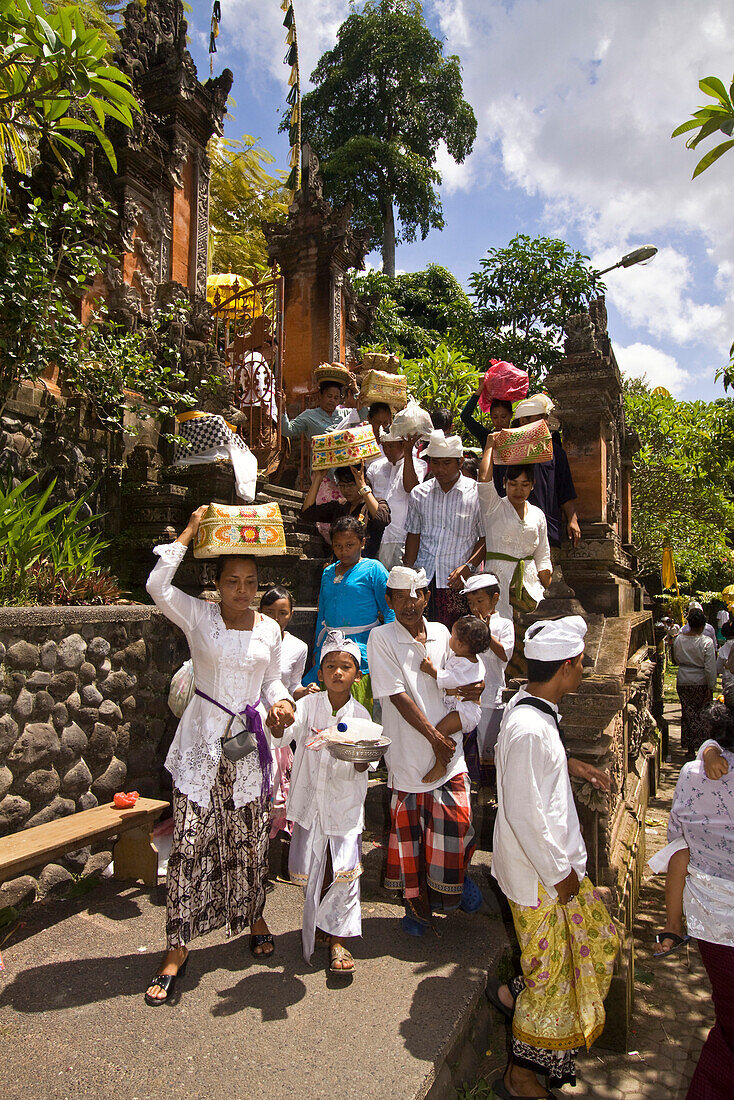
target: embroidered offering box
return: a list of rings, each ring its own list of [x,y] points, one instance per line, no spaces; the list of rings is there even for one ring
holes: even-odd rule
[[[530,464],[551,461],[553,454],[551,434],[544,419],[516,428],[503,429],[497,434],[494,450],[494,460],[497,464],[504,465]]]
[[[312,437],[312,469],[332,469],[344,466],[356,465],[363,461],[382,456],[371,426],[367,423]]]
[[[401,375],[375,370],[368,370],[363,378],[360,394],[360,405],[369,405],[376,402],[383,402],[389,404],[393,409],[398,410],[404,408],[407,403],[407,379]]]
[[[194,557],[201,559],[211,559],[223,554],[230,555],[272,556],[286,554],[286,545],[282,517],[279,507],[275,502],[259,505],[228,506],[219,504],[210,504],[202,519],[194,544]]]

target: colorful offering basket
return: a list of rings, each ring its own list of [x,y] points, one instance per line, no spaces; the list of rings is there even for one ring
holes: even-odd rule
[[[376,402],[383,402],[391,406],[395,410],[403,409],[407,403],[407,379],[403,376],[372,369],[363,376],[359,400],[361,405],[370,405]]]
[[[496,435],[494,450],[494,462],[501,465],[515,465],[541,463],[551,461],[553,457],[552,437],[544,419],[516,428],[504,429]]]
[[[339,467],[357,465],[363,461],[382,456],[371,426],[367,424],[352,427],[316,436],[312,440],[312,470],[331,469]]]
[[[286,554],[286,544],[281,513],[276,502],[259,505],[227,506],[219,504],[210,504],[202,519],[194,544],[194,558],[209,559],[224,555],[277,556]]]

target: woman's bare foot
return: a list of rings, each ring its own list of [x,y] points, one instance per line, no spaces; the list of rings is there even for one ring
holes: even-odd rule
[[[533,1098],[542,1098],[550,1095],[538,1079],[535,1073],[530,1070],[511,1063],[504,1074],[504,1082],[509,1092],[515,1096]]]
[[[165,955],[161,966],[158,972],[159,975],[169,975],[176,976],[188,957],[188,949],[185,947],[180,947],[169,950]],[[147,995],[156,1000],[165,1000],[167,996],[166,991],[158,984],[153,983],[146,988]]]
[[[251,924],[251,935],[270,935],[270,930],[263,916]],[[273,954],[275,948],[273,943],[263,943],[252,948],[253,954],[258,955],[268,956]]]
[[[433,783],[445,774],[446,768],[442,765],[437,760],[426,775],[422,779],[422,783]]]
[[[339,971],[350,972],[354,970],[355,966],[353,958],[341,939],[332,935],[330,938],[330,969],[333,971]]]

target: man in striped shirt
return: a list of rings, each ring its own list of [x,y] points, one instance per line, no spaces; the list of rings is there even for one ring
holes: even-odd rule
[[[484,531],[476,482],[462,475],[463,445],[460,436],[445,436],[442,430],[434,430],[424,456],[430,458],[431,479],[411,490],[406,523],[406,537],[403,561],[405,566],[424,570],[430,581],[434,618],[450,629],[457,618],[466,612],[464,596],[452,586],[466,557],[484,547]]]

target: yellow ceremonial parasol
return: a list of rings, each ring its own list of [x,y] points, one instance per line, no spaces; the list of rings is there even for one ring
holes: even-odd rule
[[[245,315],[251,317],[259,316],[262,311],[259,295],[245,293],[253,285],[251,281],[245,277],[232,272],[231,265],[227,273],[213,274],[207,277],[207,300],[217,314],[221,317],[232,317]]]

